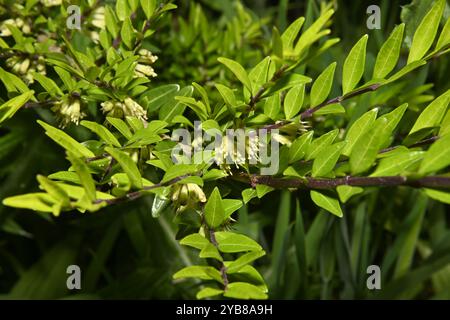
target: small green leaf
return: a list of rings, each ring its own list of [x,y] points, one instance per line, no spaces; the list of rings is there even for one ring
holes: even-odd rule
[[[242,282],[233,282],[228,285],[224,295],[226,297],[238,299],[267,299],[267,294],[257,286],[248,283]]]
[[[69,206],[70,204],[70,200],[68,195],[67,194],[58,184],[42,175],[37,175],[37,179],[41,187],[50,195],[57,201],[59,201],[63,207]]]
[[[289,26],[283,33],[281,36],[282,44],[283,48],[288,51],[293,51],[294,42],[297,37],[300,30],[304,23],[305,19],[304,17],[301,17],[297,19],[291,24]]]
[[[253,92],[251,83],[247,73],[243,67],[237,62],[233,60],[222,57],[221,57],[217,59],[219,60],[218,61],[223,64],[233,72],[233,73],[246,88],[251,92]]]
[[[368,37],[367,33],[357,42],[351,50],[344,62],[342,82],[343,92],[344,95],[348,93],[354,89],[360,81],[362,76],[364,72],[366,55],[366,48]]]
[[[336,129],[335,129],[319,137],[311,142],[308,147],[306,153],[306,160],[310,160],[314,159],[326,148],[333,143],[337,136],[340,130]]]
[[[212,258],[221,261],[223,261],[223,259],[218,250],[212,243],[208,243],[205,247],[201,249],[199,256],[200,258],[204,258],[204,259],[208,258]]]
[[[432,45],[436,36],[442,14],[444,10],[446,2],[445,0],[437,0],[433,6],[423,19],[422,21],[416,30],[414,35],[409,54],[407,64],[414,62],[419,60],[425,55]]]
[[[314,132],[310,131],[305,133],[294,141],[291,145],[289,149],[289,163],[293,163],[298,161],[302,159],[306,153],[307,150],[312,139]]]
[[[126,139],[130,139],[132,136],[132,134],[128,126],[123,120],[116,118],[110,117],[106,117],[107,121],[119,131]]]
[[[436,50],[438,50],[438,51],[447,45],[450,44],[450,19],[447,19],[447,20],[441,33],[436,46]]]
[[[181,115],[184,111],[185,110],[185,106],[179,101],[175,99],[166,102],[159,110],[159,119],[167,122],[171,122],[177,115]],[[193,87],[191,86],[186,86],[179,91],[176,96],[178,97],[182,96],[183,97],[190,97],[193,93]]]
[[[444,203],[449,204],[450,204],[450,192],[441,190],[429,189],[424,189],[426,194],[431,198]]]
[[[211,297],[219,295],[223,293],[224,291],[220,289],[205,287],[198,292],[196,296],[197,299],[202,299]]]
[[[53,80],[37,72],[33,74],[33,77],[40,83],[47,93],[49,93],[52,97],[57,98],[63,96],[63,93]]]
[[[303,104],[305,89],[305,85],[297,85],[299,86],[295,86],[289,90],[285,97],[284,104],[284,109],[286,117],[286,119],[290,119],[294,117],[300,110]]]
[[[188,175],[191,175],[195,174],[198,170],[196,165],[190,164],[178,164],[171,166],[166,172],[162,180],[160,181],[163,183],[167,182],[173,179]]]
[[[128,154],[120,150],[109,147],[106,147],[105,150],[108,153],[117,161],[129,178],[132,186],[138,189],[142,189],[143,185],[142,184],[142,180],[141,175],[137,166],[135,162],[131,158]]]
[[[31,90],[27,92],[26,92],[7,101],[1,105],[0,106],[0,123],[10,118],[29,100],[33,97],[34,92],[35,91]]]
[[[212,267],[208,266],[189,266],[180,270],[173,275],[173,279],[190,278],[196,278],[204,280],[215,280],[221,283],[223,282],[220,272],[216,269]]]
[[[382,134],[387,122],[387,119],[381,119],[381,118],[377,120],[382,120],[374,125],[372,129],[366,132],[358,139],[353,148],[351,152],[349,161],[350,167],[352,174],[359,174],[365,171],[370,168],[375,161],[380,148],[381,144],[384,140],[384,135]]]
[[[156,0],[140,0],[140,3],[146,17],[148,20],[152,16],[155,10],[156,6]]]
[[[262,251],[255,251],[244,254],[234,261],[230,263],[227,267],[227,273],[230,274],[237,272],[243,267],[248,264],[257,259],[265,255],[265,251],[261,250]]]
[[[130,18],[126,17],[123,23],[121,30],[121,38],[123,42],[129,49],[133,49],[134,45],[134,41],[135,39],[134,34],[135,34],[133,26]]]
[[[91,202],[96,199],[96,188],[95,183],[90,173],[89,168],[85,162],[81,159],[77,157],[69,151],[68,154],[68,159],[72,164],[77,174],[84,189],[85,189],[86,195]]]
[[[228,217],[233,213],[242,207],[243,204],[241,200],[235,199],[224,199],[223,198],[222,203],[224,209],[224,213],[225,217]]]
[[[374,109],[370,110],[357,119],[351,126],[346,135],[345,140],[347,142],[342,151],[342,154],[349,156],[351,153],[353,148],[357,142],[364,134],[370,130],[375,121],[378,111],[377,107]]]
[[[438,171],[450,165],[450,135],[446,135],[433,143],[426,153],[419,169],[419,173],[424,175],[433,172]]]
[[[262,250],[261,246],[256,242],[252,239],[244,235],[230,232],[224,232],[216,232],[215,234],[218,245],[219,251],[226,253],[231,253],[251,251],[258,251]]]
[[[376,60],[373,74],[373,78],[377,79],[379,78],[383,78],[389,74],[393,70],[397,64],[400,53],[401,45],[402,43],[405,24],[400,24],[394,29],[389,37],[383,45],[380,50],[377,56]]]
[[[341,202],[345,203],[354,195],[362,193],[364,190],[363,188],[359,187],[354,187],[345,185],[341,185],[336,188],[336,190],[341,201]]]
[[[270,71],[276,66],[272,65],[271,59],[270,57],[266,57],[249,72],[249,78],[251,82],[253,90],[252,95],[255,95],[261,87],[265,84],[270,80],[269,78],[272,72]]]
[[[264,114],[266,115],[273,120],[277,120],[279,113],[280,115],[281,105],[280,93],[276,93],[266,99],[265,98],[264,109]]]
[[[27,194],[9,197],[2,200],[2,204],[6,206],[44,212],[51,212],[53,211],[52,207],[56,202],[53,197],[46,193],[31,193]]]
[[[148,91],[142,95],[140,100],[143,106],[146,106],[148,112],[155,112],[169,101],[175,97],[180,89],[180,86],[176,84],[169,84],[167,85],[163,85],[155,88]]]
[[[412,152],[402,153],[398,154],[391,157],[383,158],[380,162],[375,172],[370,175],[374,177],[391,176],[399,175],[402,173],[412,165],[420,161],[423,157],[425,152],[421,151],[410,151]]]
[[[332,171],[336,164],[341,154],[342,147],[346,144],[344,140],[343,142],[337,143],[328,147],[321,152],[314,160],[312,170],[312,176],[315,177],[325,176]]]
[[[310,99],[310,103],[311,107],[315,107],[325,101],[329,94],[331,90],[333,82],[336,67],[337,63],[333,62],[319,75],[312,86],[311,90]]]
[[[409,134],[410,135],[422,129],[435,127],[439,125],[445,114],[447,109],[450,102],[450,90],[447,90],[446,92],[438,97],[425,108],[419,116]]]
[[[95,133],[106,143],[113,146],[117,147],[121,147],[120,143],[119,142],[113,134],[105,127],[95,122],[83,120],[80,124]]]
[[[311,198],[315,204],[324,209],[339,217],[343,217],[343,214],[338,200],[323,193],[318,191],[312,190],[311,189],[310,194]]]
[[[36,121],[46,130],[46,135],[50,137],[53,140],[60,145],[65,149],[73,153],[78,157],[84,157],[89,158],[95,156],[94,153],[68,135],[63,131],[53,127],[40,120]]]
[[[393,82],[399,79],[405,75],[422,66],[426,64],[426,61],[422,60],[420,60],[411,63],[405,66],[393,75],[390,77],[384,82],[382,83],[385,85]]]
[[[127,0],[117,0],[116,3],[115,11],[120,21],[123,21],[130,16],[131,12],[127,2]]]
[[[204,208],[204,215],[207,225],[211,228],[216,228],[220,226],[224,222],[225,216],[225,212],[223,207],[222,200],[218,187],[215,187],[208,200]]]

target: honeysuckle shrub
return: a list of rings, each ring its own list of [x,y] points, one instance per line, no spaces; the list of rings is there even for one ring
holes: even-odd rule
[[[450,253],[448,221],[445,204],[450,204],[450,140],[449,83],[446,76],[434,76],[429,70],[449,70],[450,25],[446,0],[414,2],[402,11],[403,22],[377,32],[362,28],[357,40],[341,42],[332,32],[336,3],[308,0],[307,18],[299,17],[288,23],[279,11],[277,28],[271,9],[261,17],[238,2],[210,2],[206,10],[201,4],[151,0],[85,1],[2,1],[0,7],[0,77],[2,85],[0,113],[1,133],[2,231],[24,237],[33,236],[15,221],[12,208],[35,210],[45,220],[61,225],[61,233],[70,232],[70,225],[78,225],[78,233],[67,235],[66,240],[48,239],[39,246],[58,243],[13,285],[8,297],[64,297],[66,266],[88,260],[82,283],[85,297],[176,297],[262,299],[269,297],[294,298],[416,297],[421,296],[448,297]],[[383,289],[371,292],[365,284],[369,265],[381,266]],[[120,261],[113,274],[105,268],[109,259],[118,259],[131,245],[139,262]],[[97,249],[81,254],[75,250],[91,237],[101,239]],[[3,250],[4,261],[21,271],[17,258]],[[22,187],[37,173],[37,183],[31,188]],[[124,279],[114,276],[134,269],[134,273]],[[126,245],[120,236],[122,228],[127,236]],[[159,277],[169,270],[171,278]],[[104,226],[104,235],[94,228]],[[35,274],[46,269],[50,275]],[[38,289],[51,287],[45,294]]]

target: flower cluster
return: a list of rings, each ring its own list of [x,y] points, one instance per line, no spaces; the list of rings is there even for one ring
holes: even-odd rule
[[[157,77],[157,75],[151,65],[155,63],[158,58],[158,57],[152,54],[149,50],[145,49],[140,49],[138,53],[139,57],[138,62],[135,68],[135,73],[134,73],[136,77]]]
[[[17,19],[8,19],[3,21],[0,26],[0,37],[8,37],[12,35],[11,29],[7,26],[12,26],[17,28],[21,30],[24,34],[29,34],[31,31],[30,25],[20,18],[15,18]]]
[[[55,103],[52,109],[53,111],[58,113],[58,114],[61,119],[61,127],[65,127],[72,122],[78,125],[80,120],[87,115],[81,111],[81,102],[79,98],[70,96],[72,97],[64,97],[62,100]]]
[[[34,73],[38,72],[43,75],[46,75],[46,70],[44,58],[41,56],[36,57],[38,58],[32,57],[28,57],[12,56],[6,60],[6,66],[10,68],[13,72],[19,75],[29,84],[34,83]]]
[[[132,99],[128,97],[123,102],[117,101],[108,101],[101,103],[102,111],[109,116],[115,117],[122,118],[126,116],[131,116],[136,117],[142,120],[147,120],[147,116],[146,112],[142,106]]]
[[[177,213],[182,212],[188,208],[194,208],[199,202],[204,203],[207,201],[206,197],[202,189],[196,184],[192,183],[186,184],[178,184],[173,187],[172,196],[172,200],[176,205],[177,209]]]

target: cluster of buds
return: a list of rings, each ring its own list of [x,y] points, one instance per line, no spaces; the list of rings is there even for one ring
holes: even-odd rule
[[[105,7],[102,6],[97,8],[93,11],[92,16],[91,24],[95,27],[103,30],[104,28],[105,30]]]
[[[52,109],[53,111],[58,113],[61,120],[61,127],[65,127],[72,122],[78,125],[80,120],[87,115],[81,111],[81,102],[79,97],[75,97],[71,96],[72,97],[66,97],[56,103],[55,104]]]
[[[157,75],[151,65],[157,61],[158,57],[154,55],[148,50],[144,49],[140,49],[138,53],[139,57],[138,62],[135,68],[135,76],[138,77],[156,77]]]
[[[9,25],[16,27],[26,34],[29,34],[31,31],[30,25],[20,18],[15,18],[17,19],[8,19],[3,21],[0,26],[0,37],[8,37],[12,35],[12,34],[8,26]]]
[[[34,73],[37,72],[44,75],[46,74],[45,62],[43,57],[39,56],[37,59],[25,57],[14,56],[6,59],[6,66],[10,68],[14,73],[20,75],[29,84],[34,83]]]
[[[177,208],[177,214],[189,208],[195,208],[199,202],[204,203],[207,201],[206,197],[202,189],[196,184],[190,183],[186,184],[178,184],[173,186],[172,197],[171,196],[172,202],[176,204]]]
[[[46,7],[57,6],[62,4],[62,0],[41,0],[41,3]]]
[[[115,117],[122,118],[126,116],[131,116],[136,117],[142,120],[147,120],[147,116],[145,111],[142,106],[132,99],[128,97],[123,102],[115,101],[108,101],[101,103],[102,111],[110,116]]]

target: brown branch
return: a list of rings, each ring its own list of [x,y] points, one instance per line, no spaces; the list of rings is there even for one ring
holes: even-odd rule
[[[439,136],[434,136],[427,139],[419,141],[407,147],[409,148],[413,148],[427,145],[431,144],[440,138]],[[379,153],[385,153],[396,149],[399,147],[404,146],[402,145],[398,145],[394,146],[383,149],[380,150]]]
[[[104,202],[110,205],[126,202],[128,201],[137,199],[144,195],[146,191],[149,191],[158,188],[172,185],[190,176],[194,176],[191,174],[187,174],[174,178],[162,183],[162,182],[154,184],[154,185],[144,187],[140,190],[128,193],[124,196],[112,199],[99,199],[95,201],[94,200],[94,204],[98,204]]]
[[[416,179],[402,176],[370,177],[358,177],[348,176],[340,178],[314,178],[310,177],[300,178],[280,178],[269,176],[260,176],[256,175],[250,176],[246,174],[240,174],[232,176],[233,179],[252,184],[260,184],[270,186],[276,188],[289,188],[312,189],[332,189],[342,185],[353,186],[368,187],[375,186],[379,187],[398,186],[407,186],[417,188],[450,188],[450,177],[438,176],[430,176]]]
[[[224,290],[227,290],[228,285],[229,281],[226,272],[226,267],[222,260],[221,264],[220,271],[224,286]],[[213,229],[209,229],[209,235],[210,241],[218,250],[218,244],[215,237],[215,232]]]

